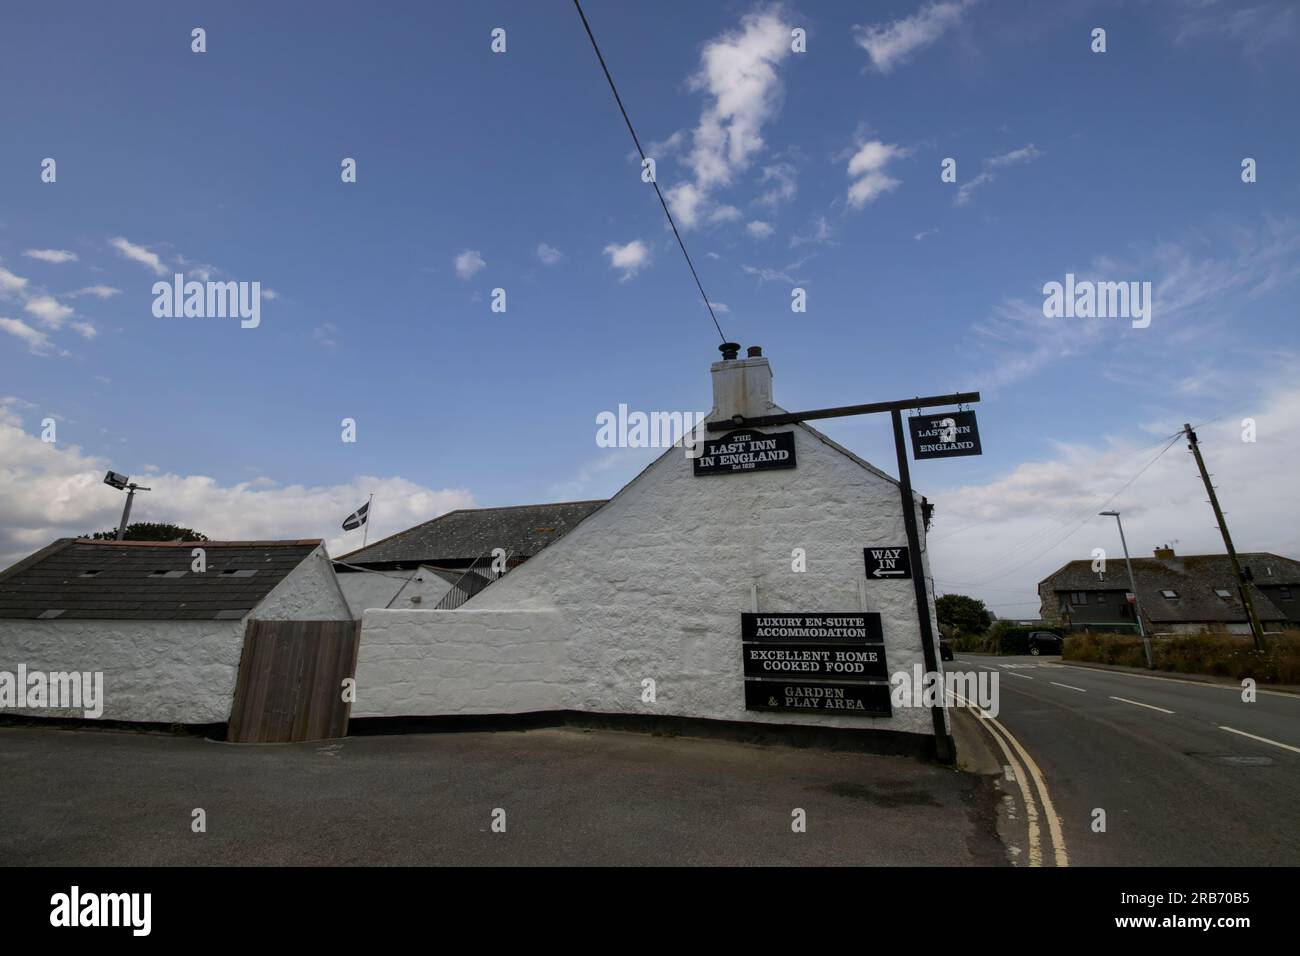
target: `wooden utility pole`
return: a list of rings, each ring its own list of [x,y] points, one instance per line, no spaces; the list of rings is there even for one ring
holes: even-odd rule
[[[1264,651],[1264,643],[1262,627],[1255,609],[1252,597],[1231,539],[1227,525],[1200,451],[1196,434],[1189,423],[1185,423],[1184,430],[1208,494],[1234,573],[1238,579],[1239,592],[1246,610],[1254,641],[1257,650]]]

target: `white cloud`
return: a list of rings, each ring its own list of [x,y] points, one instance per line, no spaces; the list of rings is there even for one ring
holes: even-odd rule
[[[758,278],[761,284],[771,281],[777,281],[787,283],[791,285],[806,285],[809,280],[797,277],[797,271],[811,258],[807,256],[782,268],[760,267],[742,264],[741,269],[745,272]]]
[[[710,194],[716,189],[730,185],[735,174],[747,168],[755,155],[765,147],[761,129],[779,110],[783,88],[776,69],[790,54],[790,27],[780,6],[744,15],[738,29],[728,31],[708,42],[701,53],[700,68],[689,80],[690,88],[706,93],[707,99],[698,124],[692,134],[692,148],[685,159],[693,174],[693,181],[675,185],[667,193],[673,213],[684,229],[694,226],[711,203]]]
[[[281,294],[277,291],[271,288],[262,288],[260,293],[263,298],[269,301],[274,301],[281,298]]]
[[[20,277],[0,266],[0,295],[7,295],[14,292],[22,293],[26,286],[28,281],[26,278]]]
[[[542,263],[549,266],[559,263],[563,257],[561,250],[542,241],[538,246],[536,252],[537,256]]]
[[[892,22],[886,25],[855,25],[853,29],[855,41],[868,53],[874,67],[881,73],[888,73],[911,57],[916,51],[935,42],[946,31],[958,23],[966,10],[975,0],[946,0],[928,4],[913,15]]]
[[[457,508],[474,507],[473,495],[462,489],[431,489],[399,477],[359,477],[349,482],[325,486],[281,485],[265,478],[225,485],[207,476],[168,474],[153,474],[149,483],[153,491],[136,502],[132,518],[143,521],[168,521],[198,529],[214,539],[234,540],[325,537],[331,554],[336,556],[360,546],[362,536],[341,531],[340,522],[373,492],[375,496],[375,524],[368,535],[374,540]],[[8,565],[58,538],[113,528],[120,516],[122,496],[101,483],[106,469],[124,464],[84,453],[78,446],[46,443],[18,426],[11,411],[0,419],[0,461],[5,462],[6,481],[0,484],[0,512],[6,516],[0,527],[0,568]]]
[[[134,244],[122,237],[117,237],[110,240],[110,245],[125,257],[148,267],[157,275],[161,276],[168,275],[170,271],[162,262],[159,256],[145,247]]]
[[[24,309],[37,318],[43,325],[56,330],[60,329],[67,318],[73,315],[74,309],[63,305],[51,296],[41,295],[30,298],[25,304]]]
[[[770,223],[759,220],[754,220],[747,224],[746,229],[751,236],[757,239],[764,239],[770,236],[773,232],[774,228]]]
[[[706,200],[704,194],[691,182],[681,182],[668,189],[665,197],[675,220],[682,229],[689,229],[698,224],[701,204]]]
[[[17,337],[28,345],[29,350],[35,354],[46,354],[53,350],[52,343],[46,334],[28,325],[24,321],[0,317],[0,329]]]
[[[1032,162],[1041,156],[1042,152],[1031,143],[1025,146],[985,160],[982,171],[975,177],[960,186],[954,201],[955,205],[966,205],[970,200],[971,194],[977,189],[997,178],[993,170],[1017,164]]]
[[[767,191],[760,195],[758,202],[770,206],[775,206],[793,199],[797,192],[796,168],[789,163],[779,163],[762,168],[761,184],[771,184]]]
[[[486,262],[478,250],[465,250],[454,258],[455,271],[461,279],[467,280],[486,266]]]
[[[727,304],[718,302],[710,302],[709,304],[715,313],[720,314],[728,314],[731,310]]]
[[[710,224],[737,221],[744,217],[739,209],[732,205],[719,205],[710,212],[709,219]]]
[[[823,244],[834,245],[830,238],[831,232],[829,224],[824,216],[820,216],[813,224],[812,229],[806,233],[797,233],[791,237],[789,245],[792,249],[805,244]]]
[[[98,331],[96,327],[90,323],[82,321],[76,321],[71,323],[71,327],[79,334],[88,339],[93,339],[97,337]]]
[[[332,349],[337,347],[337,335],[338,329],[335,324],[328,322],[314,328],[311,333],[313,340],[323,347]]]
[[[92,295],[101,299],[108,299],[115,295],[121,294],[122,290],[112,287],[104,285],[96,285],[87,287],[65,294],[65,297],[72,298],[87,295]]]
[[[1123,352],[1105,366],[1112,371],[1126,358],[1141,364],[1124,381],[1157,384],[1167,392],[1179,385],[1163,382],[1166,375],[1184,375],[1190,361],[1212,353],[1220,367],[1252,342],[1240,334],[1257,298],[1285,289],[1300,278],[1300,220],[1267,220],[1256,230],[1211,228],[1194,229],[1182,242],[1162,241],[1130,245],[1119,258],[1102,255],[1085,264],[1063,263],[1059,273],[1034,280],[1032,297],[1009,296],[996,305],[987,317],[971,326],[972,338],[961,346],[978,372],[979,388],[992,389],[1021,380],[1059,361],[1074,358],[1122,338]],[[1046,319],[1043,315],[1042,283],[1062,280],[1067,272],[1075,273],[1077,281],[1148,281],[1152,282],[1151,328],[1131,329],[1128,321],[1109,319]],[[1285,350],[1273,348],[1270,354],[1286,354]]]
[[[1060,444],[1048,458],[1019,465],[990,483],[943,489],[929,495],[936,504],[936,522],[927,543],[938,593],[964,593],[984,600],[1004,617],[1037,618],[1037,582],[1069,560],[1089,559],[1093,548],[1104,548],[1110,561],[1122,566],[1122,552],[1113,520],[1096,516],[1106,508],[1122,511],[1126,536],[1133,556],[1149,556],[1155,546],[1177,539],[1180,553],[1223,553],[1223,546],[1194,463],[1180,438],[1156,460],[1164,441],[1144,447],[1141,441],[1119,440]],[[1278,502],[1290,501],[1300,464],[1300,391],[1289,384],[1257,400],[1244,401],[1218,422],[1196,428],[1231,523],[1234,544],[1240,551],[1268,551],[1293,556],[1300,552],[1300,524],[1278,520]],[[1248,415],[1257,420],[1259,439],[1255,444],[1241,442],[1240,418]],[[1125,489],[1126,484],[1154,458],[1155,462]],[[1181,426],[1182,418],[1166,432],[1171,435]]]
[[[650,253],[648,247],[638,238],[624,245],[613,244],[607,245],[603,251],[610,257],[610,264],[611,268],[622,270],[623,274],[620,281],[625,281],[636,275],[650,260]]]
[[[923,230],[915,234],[913,238],[916,241],[922,241],[931,236],[936,234],[940,231],[937,229]]]
[[[78,256],[71,251],[50,249],[29,249],[24,251],[23,255],[32,258],[49,263],[56,264],[78,261]]]
[[[851,158],[848,165],[848,176],[853,180],[848,191],[849,204],[859,209],[900,185],[899,181],[891,177],[884,171],[887,164],[905,153],[897,145],[885,144],[877,139],[863,144]]]

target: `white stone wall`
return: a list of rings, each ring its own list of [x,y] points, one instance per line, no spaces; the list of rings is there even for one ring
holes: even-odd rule
[[[564,709],[567,705],[566,645],[556,612],[544,611],[443,612],[367,610],[364,615],[362,651],[357,673],[357,699],[351,711],[352,717],[523,713]]]
[[[451,590],[452,584],[428,569],[420,568],[412,571],[344,572],[336,575],[354,619],[360,619],[365,609],[387,609],[391,603],[392,609],[432,609]]]
[[[758,611],[845,612],[863,610],[864,546],[906,545],[899,490],[887,477],[864,466],[809,428],[796,425],[767,431],[794,429],[797,455],[795,469],[696,478],[682,449],[671,449],[573,531],[453,612],[373,611],[365,613],[357,680],[368,699],[352,711],[356,716],[474,713],[552,709],[683,716],[763,722],[883,728],[931,734],[928,710],[898,710],[889,718],[746,711],[744,703],[740,613],[751,610],[751,588],[756,588]],[[881,612],[889,670],[909,670],[923,660],[911,581],[873,581],[865,585],[866,610]],[[657,703],[641,703],[642,680],[656,681]],[[807,572],[791,571],[793,548],[806,549]],[[517,702],[506,676],[528,682]],[[477,676],[477,665],[491,663],[487,677]]]
[[[354,618],[337,581],[333,566],[325,549],[322,545],[309,555],[274,588],[254,610],[250,616],[260,620],[348,620]]]
[[[28,672],[102,671],[104,675],[104,708],[100,719],[109,720],[174,723],[220,723],[229,718],[243,645],[244,625],[243,621],[160,621],[18,620],[0,620],[0,670],[16,674],[19,663],[26,665]],[[83,712],[46,708],[3,711],[34,716],[83,718]]]

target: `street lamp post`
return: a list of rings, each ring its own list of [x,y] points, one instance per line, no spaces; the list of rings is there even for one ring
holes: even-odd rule
[[[1118,511],[1103,511],[1098,514],[1105,516],[1114,516],[1116,519],[1130,580],[1130,584],[1134,597],[1134,609],[1144,647],[1148,668],[1155,669],[1152,646],[1150,638],[1146,633],[1141,614],[1140,602],[1134,574],[1122,526],[1122,522]]]
[[[103,482],[119,490],[127,490],[128,494],[120,524],[116,533],[116,540],[123,540],[132,507],[134,494],[137,490],[142,491],[150,491],[151,489],[130,481],[129,477],[109,470]]]

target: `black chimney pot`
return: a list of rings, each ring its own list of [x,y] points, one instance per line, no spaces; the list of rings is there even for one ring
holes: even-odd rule
[[[762,357],[762,350],[760,346],[750,346],[747,350],[747,357],[752,358]]]
[[[724,360],[734,360],[738,358],[739,352],[741,346],[739,343],[725,342],[718,347]]]

